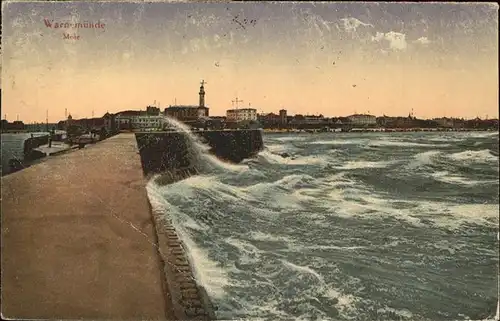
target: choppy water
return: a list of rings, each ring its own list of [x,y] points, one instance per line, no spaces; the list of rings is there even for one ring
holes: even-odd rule
[[[237,166],[222,166],[167,186],[159,186],[150,181],[148,191],[154,206],[161,207],[172,219],[188,249],[198,280],[204,285],[217,308],[219,319],[269,319],[410,320],[479,319],[494,316],[497,303],[499,179],[498,154],[498,133],[326,133],[297,135],[269,134],[264,136],[266,148],[256,159]],[[289,159],[278,155],[284,152],[291,154]]]

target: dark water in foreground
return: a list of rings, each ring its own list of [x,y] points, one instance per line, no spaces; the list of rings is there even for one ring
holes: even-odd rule
[[[196,276],[205,287],[218,309],[220,319],[263,319],[418,320],[480,319],[495,315],[497,299],[499,178],[498,155],[498,133],[386,133],[348,134],[331,133],[294,135],[265,134],[266,149],[255,159],[238,166],[226,165],[168,186],[147,185],[154,206],[162,207],[172,218],[190,252],[190,258],[196,269]],[[290,153],[293,158],[282,158],[278,153]]]
[[[8,174],[10,170],[9,164],[9,160],[15,158],[22,160],[24,156],[23,155],[24,141],[33,135],[38,136],[47,135],[47,132],[37,132],[35,133],[2,133],[0,138],[1,142],[1,171],[2,175]]]

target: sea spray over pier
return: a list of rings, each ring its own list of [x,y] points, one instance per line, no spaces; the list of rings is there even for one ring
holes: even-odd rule
[[[403,133],[399,134],[371,134],[265,135],[266,149],[255,158],[233,168],[204,169],[201,173],[162,187],[151,180],[148,186],[149,196],[162,204],[165,215],[170,217],[188,251],[197,279],[206,289],[220,319],[250,318],[289,319],[353,319],[388,320],[482,319],[494,316],[497,308],[498,233],[498,133]],[[279,156],[283,151],[291,155],[286,158]]]
[[[228,163],[240,163],[243,159],[255,156],[263,147],[262,134],[260,130],[256,129],[232,130],[214,130],[192,131],[184,125],[172,119],[168,119],[169,124],[174,128],[161,132],[139,132],[135,134],[140,153],[143,170],[146,176],[157,173],[165,173],[170,174],[177,171],[192,172],[198,172],[201,167],[206,170],[220,168],[221,166],[227,168],[232,166]],[[210,158],[210,154],[218,156]],[[227,161],[222,163],[219,158]]]

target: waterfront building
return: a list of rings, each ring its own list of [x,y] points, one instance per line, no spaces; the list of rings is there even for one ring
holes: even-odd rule
[[[105,122],[104,118],[91,118],[75,119],[74,120],[70,113],[64,125],[64,129],[68,128],[70,126],[77,126],[82,128],[86,130],[93,130],[100,129],[104,127],[105,127]],[[61,122],[57,123],[57,128],[61,129]]]
[[[253,108],[244,108],[240,109],[230,109],[226,111],[226,120],[229,122],[252,121],[256,121],[257,119],[257,110]]]
[[[155,115],[141,114],[137,116],[132,118],[131,123],[132,129],[140,130],[151,129],[158,129],[162,128],[164,123],[165,123],[164,119],[165,119],[163,115]]]
[[[17,120],[12,122],[12,123],[9,122],[5,119],[3,119],[1,125],[1,130],[4,131],[24,131],[26,128],[25,124],[21,121]]]
[[[434,118],[433,121],[434,121],[441,127],[449,128],[453,128],[455,124],[455,119],[451,118],[443,117],[439,118]]]
[[[281,122],[281,120],[280,115],[278,115],[274,113],[270,113],[266,114],[262,114],[258,115],[258,120],[260,124],[261,124],[263,128],[274,128],[279,126]]]
[[[164,113],[166,116],[174,118],[184,122],[195,121],[202,117],[206,115],[206,114],[203,108],[199,108],[199,106],[191,105],[173,105],[175,106],[170,106],[165,109]]]
[[[407,117],[400,117],[402,116],[395,117],[385,116],[384,114],[384,116],[376,118],[376,123],[380,126],[388,128],[407,128],[416,127],[418,126],[418,122],[415,118],[410,115]]]
[[[377,123],[376,116],[365,114],[356,114],[348,116],[347,117],[352,125],[365,126],[372,125],[376,125]]]
[[[145,111],[139,111],[129,110],[120,112],[115,115],[115,119],[116,127],[121,130],[137,130],[158,129],[162,128],[164,123],[164,116],[160,114],[151,114],[151,111],[156,107],[148,106],[150,109],[148,114],[148,109]]]
[[[322,115],[306,115],[306,116],[299,114],[297,114],[288,122],[292,125],[316,125],[325,124],[327,123],[327,119]]]
[[[156,115],[156,116],[160,115],[160,108],[153,106],[147,106],[146,109],[146,114],[151,115]]]
[[[287,110],[283,109],[281,109],[280,111],[279,109],[280,124],[282,125],[286,125],[287,123]]]

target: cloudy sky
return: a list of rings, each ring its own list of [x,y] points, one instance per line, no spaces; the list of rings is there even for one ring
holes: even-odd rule
[[[323,114],[329,116],[344,116],[355,113],[370,113],[376,115],[407,115],[412,110],[417,117],[455,116],[469,118],[480,116],[498,117],[498,8],[497,4],[367,3],[209,3],[203,4],[173,3],[10,3],[2,5],[3,38],[2,95],[2,112],[11,121],[18,116],[26,122],[44,121],[47,108],[50,122],[63,119],[65,107],[76,119],[129,109],[143,109],[156,100],[162,109],[175,101],[179,104],[198,104],[199,81],[206,80],[206,101],[212,115],[224,115],[236,97],[243,101],[239,106],[251,106],[261,112],[275,112],[284,107],[292,114]],[[104,23],[104,28],[53,28],[56,22]],[[78,35],[79,39],[64,39],[65,34]],[[47,28],[44,18],[53,24]]]

